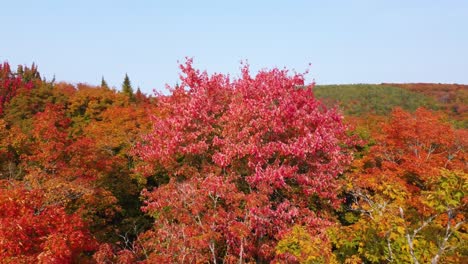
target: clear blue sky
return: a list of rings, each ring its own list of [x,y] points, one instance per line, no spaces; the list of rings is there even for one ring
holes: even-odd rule
[[[468,1],[443,0],[370,0],[316,1],[310,0],[256,1],[252,0],[222,1],[142,1],[95,0],[67,1],[24,1],[0,0],[0,17],[3,23],[0,41],[0,61],[9,61],[11,65],[37,63],[42,74],[49,79],[55,74],[57,80],[99,84],[102,74],[110,85],[120,88],[125,73],[128,73],[134,87],[140,86],[144,92],[149,93],[154,89],[163,91],[165,84],[176,84],[179,72],[177,61],[183,61],[185,56],[194,57],[196,67],[213,72],[224,72],[237,77],[241,60],[248,60],[253,70],[275,67],[285,67],[302,72],[312,63],[308,81],[315,79],[318,84],[345,83],[416,82],[468,83]]]

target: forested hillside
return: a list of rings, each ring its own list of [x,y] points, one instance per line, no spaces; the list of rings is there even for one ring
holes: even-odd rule
[[[123,76],[122,89],[109,88],[103,78],[101,85],[71,84],[42,78],[36,66],[20,66],[14,71],[7,62],[0,65],[0,263],[464,263],[468,262],[468,182],[466,149],[468,145],[467,86],[434,84],[330,85],[316,87],[304,84],[304,76],[277,69],[263,70],[253,75],[245,65],[237,79],[221,74],[210,75],[193,68],[191,60],[180,65],[181,83],[171,88],[169,95],[146,95],[133,88],[129,76]]]
[[[377,115],[387,115],[396,107],[400,107],[408,111],[413,111],[420,107],[443,112],[449,116],[453,124],[457,127],[464,128],[468,128],[468,85],[448,84],[389,84],[362,84],[340,85],[319,85],[315,87],[315,95],[325,103],[328,107],[339,105],[346,115],[359,116],[372,114]]]
[[[354,84],[356,85],[324,85],[316,86],[314,90],[316,96],[329,106],[333,106],[337,104],[342,108],[345,114],[358,116],[371,114],[380,115],[388,115],[396,107],[400,107],[408,111],[413,111],[420,107],[423,107],[434,110],[438,110],[439,106],[436,101],[432,98],[423,94],[406,90],[406,89],[388,85]]]
[[[456,122],[455,124],[459,127],[468,128],[468,85],[452,84],[442,84],[420,83],[416,83],[414,84],[388,84],[396,87],[400,87],[405,89],[423,94],[429,96],[437,101],[443,110]]]

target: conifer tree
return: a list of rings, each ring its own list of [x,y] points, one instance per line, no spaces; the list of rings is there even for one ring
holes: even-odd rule
[[[108,84],[107,83],[104,78],[104,76],[102,76],[101,85],[102,88],[109,88]]]
[[[24,73],[23,66],[24,65],[18,65],[17,69],[17,73],[18,75],[22,75]]]
[[[123,81],[122,87],[122,91],[123,93],[128,95],[131,98],[133,98],[133,88],[132,88],[130,80],[127,74],[125,74],[124,83]]]

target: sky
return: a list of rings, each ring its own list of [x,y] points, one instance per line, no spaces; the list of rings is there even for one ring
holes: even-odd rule
[[[0,0],[0,18],[3,24],[0,40],[0,62],[7,61],[12,65],[36,63],[43,77],[74,83],[100,84],[102,75],[110,85],[120,89],[124,76],[128,74],[134,88],[138,87],[149,95],[154,90],[164,93],[166,84],[173,86],[178,82],[179,66],[187,57],[193,57],[195,67],[210,72],[227,73],[234,77],[239,76],[241,61],[248,61],[252,71],[276,67],[302,72],[311,69],[305,81],[320,84],[401,82],[468,83],[468,1],[460,0],[341,0],[288,0],[186,1],[114,0],[48,1],[24,0],[20,1]]]

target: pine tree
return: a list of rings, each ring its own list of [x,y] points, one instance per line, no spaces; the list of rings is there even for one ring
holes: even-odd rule
[[[123,81],[122,87],[122,91],[123,93],[128,95],[131,98],[133,98],[133,88],[132,88],[130,80],[127,74],[125,74],[124,83]]]
[[[102,88],[104,88],[108,89],[109,87],[106,81],[105,82],[104,76],[102,76],[101,85]]]

